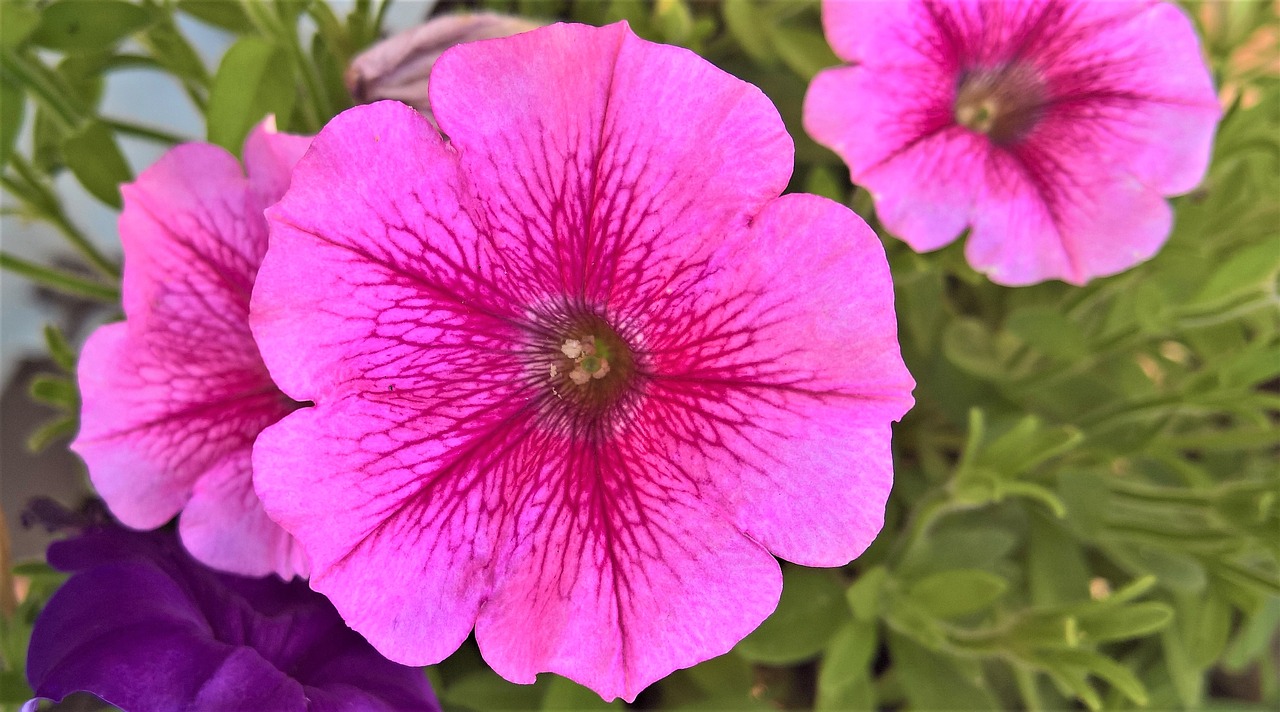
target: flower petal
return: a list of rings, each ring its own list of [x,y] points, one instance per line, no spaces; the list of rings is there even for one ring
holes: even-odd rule
[[[553,447],[539,460],[536,474],[506,481],[524,505],[519,540],[497,563],[504,574],[476,622],[476,640],[485,659],[498,673],[515,682],[532,683],[539,671],[551,670],[591,687],[607,701],[619,696],[630,702],[648,685],[674,671],[725,653],[775,609],[781,590],[781,572],[776,562],[760,545],[743,535],[713,503],[715,495],[662,448],[663,440],[632,431],[626,439],[597,446]],[[633,427],[640,432],[661,426],[651,423]]]
[[[246,461],[257,432],[292,409],[272,382],[252,338],[247,321],[250,291],[267,238],[260,202],[235,159],[219,147],[200,144],[177,146],[124,190],[126,205],[119,222],[127,256],[123,288],[127,323],[104,327],[90,337],[80,360],[79,379],[83,403],[81,430],[71,447],[85,459],[95,487],[118,518],[130,527],[151,528],[164,524],[186,504],[198,480],[211,470],[229,470]],[[285,551],[255,562],[243,556],[218,556],[219,560],[244,573],[263,574],[291,556]],[[219,513],[237,519],[259,510],[250,499],[221,501],[232,507]],[[276,166],[263,174],[283,171],[284,154],[297,148],[292,139],[271,159],[256,162]],[[277,139],[265,138],[259,130],[250,153],[260,154]],[[278,545],[286,542],[276,530],[269,538]],[[207,540],[196,548],[212,553]],[[244,532],[224,532],[243,541]]]
[[[1021,160],[1002,154],[994,155],[973,218],[973,228],[965,248],[969,263],[1002,285],[1025,285],[1056,278],[1080,285],[1094,277],[1113,274],[1151,257],[1163,244],[1172,226],[1172,210],[1159,194],[1130,176],[1117,176],[1104,169],[1083,173],[1064,173],[1072,168],[1088,170],[1083,164],[1067,168],[1053,163],[1054,156],[1024,154]]]
[[[489,294],[492,257],[476,246],[476,232],[460,205],[456,159],[427,120],[405,105],[387,101],[350,109],[332,120],[315,140],[294,174],[290,192],[267,214],[272,226],[272,248],[261,266],[250,319],[258,344],[281,390],[298,400],[323,400],[338,383],[362,384],[377,377],[382,390],[394,384],[395,358],[435,339],[437,331],[451,329],[447,321],[470,309],[501,314],[509,308]],[[438,313],[440,322],[434,329],[417,323],[419,311]],[[381,359],[383,370],[374,374],[367,371],[367,359]],[[309,313],[316,321],[297,320],[297,313]],[[336,185],[344,191],[342,200],[333,200]],[[347,363],[347,358],[359,361],[358,369]]]
[[[125,562],[99,567],[90,577],[74,577],[64,584],[38,617],[27,664],[27,676],[37,695],[57,700],[75,691],[89,691],[118,707],[142,712],[192,708],[196,700],[231,701],[226,695],[238,689],[261,695],[261,708],[304,709],[302,687],[255,654],[215,640],[199,612],[178,584],[154,568],[139,562]]]
[[[483,197],[475,217],[512,269],[498,287],[530,303],[551,294],[577,294],[597,302],[632,293],[640,280],[661,280],[652,267],[665,254],[684,254],[693,244],[718,242],[727,228],[739,225],[786,186],[792,170],[793,145],[774,106],[758,89],[725,73],[689,51],[639,40],[624,22],[602,28],[560,24],[498,41],[476,43],[444,53],[433,70],[430,92],[434,114],[456,148],[472,194]]]
[[[267,516],[253,487],[250,447],[246,447],[231,454],[216,466],[207,470],[195,484],[190,498],[180,514],[179,529],[183,543],[196,558],[214,568],[255,576],[275,573],[286,580],[295,575],[306,577],[309,571],[306,555],[296,541]]]
[[[989,149],[985,140],[955,126],[950,111],[951,93],[934,66],[874,71],[861,67],[844,67],[825,70],[815,78],[806,97],[804,109],[805,129],[818,141],[834,150],[850,168],[852,180],[871,189],[879,219],[894,233],[918,251],[934,250],[952,242],[968,223],[970,211],[980,189],[984,161]]]

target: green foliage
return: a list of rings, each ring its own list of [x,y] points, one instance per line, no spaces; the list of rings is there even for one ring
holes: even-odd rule
[[[918,382],[916,407],[894,430],[896,481],[882,536],[858,561],[838,571],[784,565],[784,587],[777,611],[729,653],[661,680],[641,698],[647,706],[690,709],[901,709],[1226,708],[1205,683],[1210,671],[1259,674],[1262,706],[1280,704],[1280,666],[1273,643],[1280,628],[1280,252],[1280,82],[1272,65],[1249,58],[1277,54],[1273,10],[1264,2],[1184,3],[1194,14],[1227,106],[1209,175],[1199,189],[1174,201],[1177,224],[1154,260],[1080,289],[1056,282],[1016,289],[995,286],[967,266],[961,244],[919,256],[881,229],[868,193],[852,185],[839,159],[804,135],[800,112],[808,79],[838,61],[823,39],[818,1],[485,0],[472,5],[543,19],[601,23],[626,20],[641,37],[688,47],[763,90],[775,103],[797,146],[793,189],[816,193],[850,206],[880,231],[892,267],[903,353]],[[249,129],[269,113],[285,131],[312,133],[350,103],[341,79],[349,60],[378,36],[384,4],[357,0],[344,18],[321,0],[3,0],[0,4],[0,167],[14,213],[50,223],[83,260],[83,270],[53,268],[0,252],[0,267],[51,288],[115,304],[120,267],[93,247],[64,209],[53,180],[67,173],[106,205],[119,208],[119,185],[134,173],[118,149],[122,135],[168,146],[188,139],[102,115],[104,80],[120,69],[142,68],[172,77],[207,122],[207,139],[237,154]],[[572,681],[545,674],[532,686],[514,686],[493,674],[472,642],[428,672],[448,709],[587,709],[611,707]],[[31,437],[36,449],[75,431],[79,403],[73,379],[75,351],[59,331],[48,330],[48,348],[62,372],[38,376],[30,394],[60,412]],[[57,579],[32,571],[33,593],[0,630],[5,667],[0,674],[0,705],[27,693],[18,671],[33,615]],[[182,29],[193,21],[217,28],[232,38],[217,67],[205,65]]]

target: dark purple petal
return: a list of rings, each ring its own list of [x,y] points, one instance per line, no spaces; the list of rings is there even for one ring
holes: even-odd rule
[[[330,603],[298,581],[285,583],[276,578],[252,579],[214,572],[191,559],[171,531],[136,533],[112,527],[51,545],[48,561],[56,568],[74,573],[37,618],[28,655],[27,678],[38,696],[58,700],[75,691],[87,691],[129,712],[177,710],[439,709],[422,672],[385,660],[339,618]]]

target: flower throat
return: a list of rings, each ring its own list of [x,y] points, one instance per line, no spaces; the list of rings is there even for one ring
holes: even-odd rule
[[[965,70],[958,81],[953,115],[960,125],[986,135],[997,145],[1007,145],[1017,142],[1031,132],[1044,113],[1046,95],[1044,83],[1034,70],[1023,64],[1010,64],[1003,67]]]

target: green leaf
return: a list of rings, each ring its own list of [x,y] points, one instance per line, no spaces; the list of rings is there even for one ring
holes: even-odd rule
[[[153,58],[169,71],[186,80],[202,85],[209,83],[208,70],[195,50],[183,35],[170,17],[166,17],[153,25],[142,35],[141,40]]]
[[[480,670],[465,676],[438,693],[447,707],[462,707],[477,711],[502,710],[529,710],[538,708],[542,691],[539,686],[527,685],[519,685],[509,682],[490,670]]]
[[[26,443],[28,450],[34,453],[42,452],[53,443],[61,439],[70,437],[75,434],[79,420],[73,416],[67,416],[49,421],[43,424],[29,436]]]
[[[844,598],[844,588],[833,571],[795,566],[789,566],[784,569],[784,584],[780,602],[774,613],[762,623],[760,627],[741,641],[735,650],[749,661],[773,665],[785,665],[797,663],[817,655],[834,634],[838,623],[850,617]]]
[[[69,380],[63,377],[41,374],[32,378],[29,387],[29,395],[33,399],[46,404],[69,409],[76,408],[79,399],[75,385]]]
[[[6,166],[21,129],[25,112],[25,92],[22,87],[11,78],[8,74],[0,73],[0,168]]]
[[[872,622],[854,620],[845,624],[833,638],[822,661],[818,675],[816,710],[875,709],[875,696],[871,667],[878,645],[877,626]]]
[[[1231,642],[1223,659],[1224,666],[1229,670],[1235,672],[1242,671],[1266,652],[1267,648],[1274,636],[1276,630],[1280,630],[1280,595],[1268,599],[1265,604],[1250,614],[1239,628],[1235,638]]]
[[[120,184],[131,181],[133,174],[118,146],[110,129],[100,122],[93,121],[86,124],[75,134],[65,139],[62,145],[62,153],[67,166],[89,193],[103,202],[118,209],[123,205],[119,190]]]
[[[1033,348],[1047,355],[1063,360],[1073,360],[1085,356],[1089,350],[1084,332],[1076,322],[1066,317],[1058,307],[1036,305],[1019,309],[1010,314],[1005,323],[1006,328]]]
[[[806,81],[811,81],[816,74],[823,69],[840,64],[839,58],[831,51],[823,35],[817,31],[784,27],[777,27],[772,32],[774,48],[781,59],[790,69]]]
[[[999,708],[976,662],[933,652],[904,636],[891,632],[887,638],[893,665],[911,707],[918,710],[991,710]]]
[[[31,39],[35,44],[50,49],[68,53],[94,52],[112,47],[128,36],[144,28],[152,19],[152,14],[140,6],[121,0],[59,0],[43,8],[40,17],[40,23],[32,34]]]
[[[657,0],[654,9],[654,21],[666,43],[685,46],[691,37],[693,29],[693,16],[685,0]]]
[[[58,366],[69,373],[74,373],[77,356],[74,350],[67,341],[65,337],[57,326],[48,323],[43,329],[45,343],[51,358]]]
[[[547,674],[545,682],[546,691],[542,701],[541,709],[549,711],[598,710],[624,709],[626,705],[620,700],[616,699],[611,702],[606,702],[595,692],[561,676]],[[544,682],[543,678],[539,680],[540,684]]]
[[[831,167],[818,164],[811,168],[806,178],[804,188],[805,192],[822,196],[841,203],[845,200],[844,189],[839,178]]]
[[[30,699],[34,693],[28,685],[23,672],[19,670],[0,670],[0,703],[18,706]]]
[[[15,48],[25,42],[40,22],[40,14],[37,9],[24,3],[13,0],[0,1],[0,48],[6,49]]]
[[[1023,418],[1012,428],[983,447],[975,462],[992,468],[1004,475],[1014,477],[1028,473],[1041,463],[1070,450],[1083,441],[1083,434],[1074,427],[1046,427],[1037,416],[1029,415]]]
[[[1144,686],[1134,673],[1126,667],[1112,659],[1098,653],[1082,650],[1056,650],[1047,654],[1061,663],[1081,668],[1113,685],[1137,705],[1145,705],[1147,701],[1147,694]]]
[[[1078,621],[1082,640],[1092,642],[1104,642],[1144,637],[1165,628],[1173,618],[1174,611],[1169,605],[1160,602],[1148,601],[1125,606],[1109,607],[1095,613],[1085,613],[1079,616]]]
[[[879,616],[881,605],[881,597],[889,572],[884,566],[877,566],[862,573],[847,590],[846,599],[851,610],[858,619],[865,621],[873,621]]]
[[[297,96],[291,73],[281,68],[288,66],[286,53],[279,47],[260,37],[249,36],[239,39],[226,53],[214,78],[210,93],[207,116],[209,141],[221,146],[238,155],[250,129],[269,114],[275,114],[278,126],[286,126]]]
[[[1205,304],[1228,299],[1250,291],[1257,291],[1273,278],[1280,267],[1280,249],[1274,240],[1265,240],[1261,243],[1241,248],[1234,252],[1220,265],[1215,268],[1210,279],[1195,297],[1195,302]]]
[[[229,2],[225,0],[178,0],[177,6],[179,10],[188,14],[208,24],[239,34],[247,33],[253,29],[253,24],[239,2]]]
[[[1086,600],[1089,595],[1089,573],[1080,542],[1076,539],[1057,522],[1037,513],[1032,513],[1030,517],[1026,557],[1026,568],[1032,603],[1046,605]]]
[[[936,573],[917,582],[910,588],[909,595],[913,602],[929,613],[939,618],[954,618],[978,612],[995,603],[1008,589],[1008,583],[1004,578],[988,572],[976,569],[958,569]]]
[[[963,370],[986,380],[999,381],[1007,380],[1009,376],[1006,364],[1018,348],[1017,339],[1007,332],[992,333],[982,322],[969,316],[951,320],[943,333],[943,351],[948,360]]]
[[[760,65],[771,65],[777,62],[777,55],[773,50],[772,39],[768,30],[769,24],[761,16],[759,9],[752,0],[725,0],[721,9],[725,26],[743,51]]]

